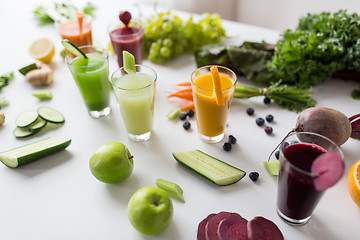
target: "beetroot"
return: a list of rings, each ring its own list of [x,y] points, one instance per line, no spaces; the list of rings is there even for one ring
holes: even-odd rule
[[[355,115],[349,118],[349,120],[351,124],[352,128],[351,137],[356,139],[360,139],[360,114],[356,114],[358,115]]]
[[[320,174],[314,179],[314,183],[316,190],[320,191],[324,190],[332,186],[339,181],[344,171],[344,165],[342,160],[342,156],[337,152],[327,152],[320,155],[316,158],[312,164],[311,168],[311,172],[315,174]]]
[[[247,227],[249,240],[284,240],[284,238],[281,232],[277,226],[271,221],[263,217],[258,216],[248,222]]]
[[[205,228],[205,232],[206,240],[218,240],[218,228],[221,222],[232,215],[237,213],[233,213],[222,211],[224,212],[220,212],[214,216],[210,218]]]
[[[199,223],[198,228],[197,235],[197,239],[200,240],[206,240],[206,233],[205,235],[206,226],[208,223],[210,218],[211,218],[217,214],[211,214],[209,215]]]
[[[233,215],[227,218],[221,222],[219,227],[218,228],[218,236],[220,240],[248,240],[247,225],[247,220],[236,214],[233,214]]]

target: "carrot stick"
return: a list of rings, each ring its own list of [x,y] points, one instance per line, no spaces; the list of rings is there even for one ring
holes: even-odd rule
[[[194,102],[193,101],[191,102],[186,104],[181,107],[180,110],[183,111],[183,112],[191,109],[192,110],[194,110]]]
[[[221,84],[220,79],[220,77],[217,66],[213,66],[209,69],[211,70],[211,74],[214,87],[215,91],[217,105],[221,106],[224,105],[224,101],[223,97]]]
[[[168,98],[172,97],[176,97],[192,101],[193,99],[193,95],[191,91],[184,91],[182,92],[178,92],[172,93],[167,96]]]
[[[192,88],[191,87],[187,87],[187,88],[182,89],[170,94],[170,95],[173,94],[181,93],[186,92],[192,92]]]
[[[191,82],[190,81],[186,81],[184,82],[183,82],[175,84],[177,86],[191,86]]]

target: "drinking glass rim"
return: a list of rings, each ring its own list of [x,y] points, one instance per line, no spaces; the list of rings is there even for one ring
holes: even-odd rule
[[[192,72],[191,77],[191,81],[192,85],[193,85],[197,88],[204,91],[209,92],[213,92],[216,90],[214,89],[210,90],[202,88],[198,86],[194,83],[193,78],[194,73],[200,70],[205,68],[209,68],[209,69],[214,66],[218,66],[216,67],[224,69],[228,71],[232,74],[234,75],[235,79],[230,87],[223,89],[222,88],[222,92],[226,91],[234,87],[237,82],[237,75],[230,69],[226,67],[219,65],[205,65],[207,66],[203,66],[199,68],[198,68]],[[211,74],[210,70],[209,73]],[[196,79],[195,77],[194,79]]]
[[[135,68],[138,67],[144,67],[148,69],[149,70],[154,73],[154,74],[155,75],[150,77],[154,78],[152,82],[149,84],[143,87],[139,88],[132,89],[119,87],[115,85],[114,80],[113,82],[114,76],[115,74],[123,70],[124,68],[124,66],[119,68],[116,70],[114,72],[111,76],[111,81],[113,86],[120,90],[131,91],[137,91],[143,89],[145,89],[153,85],[154,85],[157,80],[157,75],[156,71],[152,68],[148,66],[140,64],[135,64]],[[137,71],[135,74],[138,73]],[[151,75],[147,74],[148,75],[150,76]],[[115,78],[118,79],[120,78]]]
[[[108,51],[102,48],[100,49],[103,51],[96,50],[100,48],[98,48],[93,45],[85,45],[78,47],[80,50],[84,48],[90,48],[94,49],[96,53],[100,56],[103,56],[103,59],[102,63],[108,61],[109,57]],[[73,59],[71,61],[69,60],[70,52],[68,52],[65,56],[65,60],[68,65],[77,68],[86,68],[98,65],[100,63],[84,66],[77,66],[72,64],[73,60],[79,57],[77,56]],[[87,55],[86,52],[85,55]]]
[[[283,155],[283,159],[290,165],[290,167],[294,169],[298,172],[300,172],[300,173],[314,178],[320,176],[320,174],[316,174],[311,172],[311,170],[309,171],[304,170],[296,166],[287,159],[283,154],[283,153],[282,149],[283,145],[286,141],[285,141],[288,137],[300,134],[301,135],[313,135],[321,138],[324,139],[332,144],[340,155],[341,155],[341,159],[344,166],[345,161],[344,160],[344,155],[340,147],[330,139],[327,137],[317,133],[311,132],[294,132],[292,133],[291,133],[285,137],[280,144],[280,153]],[[317,145],[323,148],[323,147],[317,144],[315,145]],[[333,152],[331,151],[326,151],[329,152]],[[313,143],[308,143],[311,144]]]

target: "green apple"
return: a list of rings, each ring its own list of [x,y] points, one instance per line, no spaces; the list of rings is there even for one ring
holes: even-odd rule
[[[129,177],[133,170],[134,165],[133,161],[133,157],[127,147],[123,144],[119,142],[109,142],[101,146],[95,151],[90,159],[90,164],[89,162],[91,172],[96,178],[102,182],[107,183],[115,183],[120,182]]]
[[[165,230],[170,224],[172,220],[173,212],[173,205],[171,200],[165,191],[155,187],[150,186],[144,187],[136,191],[129,200],[127,212],[128,212],[128,217],[132,225],[135,229],[141,233],[150,235],[157,234]]]

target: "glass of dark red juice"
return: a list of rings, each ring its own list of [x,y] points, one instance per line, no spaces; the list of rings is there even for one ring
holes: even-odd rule
[[[120,68],[123,67],[123,58],[122,53],[124,49],[134,55],[136,64],[142,64],[143,44],[143,32],[141,20],[137,19],[131,19],[128,25],[125,25],[119,20],[112,23],[108,26],[108,30],[110,37],[113,49],[117,59],[118,65]]]
[[[292,133],[284,139],[280,146],[280,165],[278,181],[277,206],[278,215],[286,222],[293,225],[301,225],[308,222],[314,210],[326,189],[320,189],[316,186],[315,179],[319,177],[319,174],[312,172],[312,164],[319,155],[329,152],[337,152],[341,158],[341,164],[343,164],[343,154],[338,146],[329,139],[319,134],[307,132],[301,133]]]

